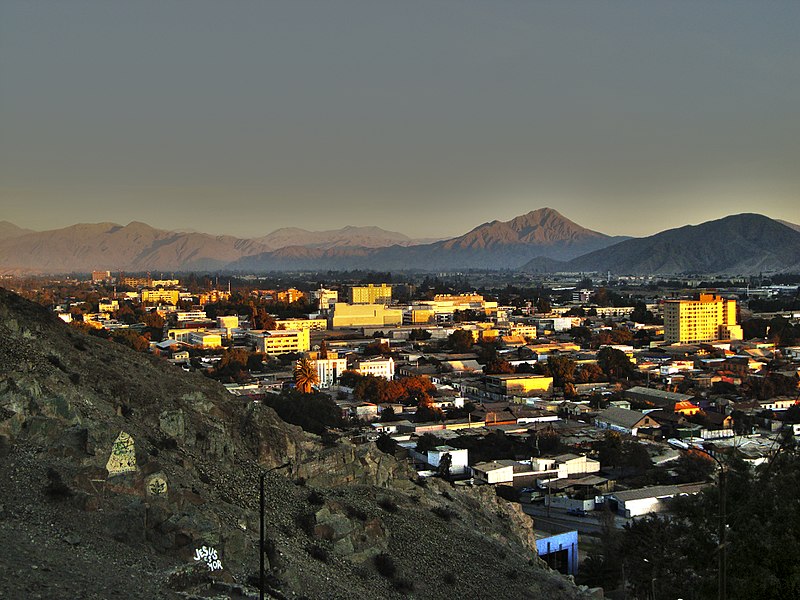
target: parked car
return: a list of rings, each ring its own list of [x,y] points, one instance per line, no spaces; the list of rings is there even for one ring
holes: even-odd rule
[[[584,517],[588,516],[588,512],[585,510],[581,508],[569,508],[566,513],[572,515],[577,516]]]

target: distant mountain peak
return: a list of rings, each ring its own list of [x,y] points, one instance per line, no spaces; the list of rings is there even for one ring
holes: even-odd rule
[[[689,225],[664,231],[648,237],[628,240],[571,260],[563,268],[568,271],[610,271],[621,274],[646,274],[669,275],[692,274],[726,274],[745,275],[763,272],[792,272],[800,268],[800,232],[766,216],[754,213],[741,213],[694,225]]]

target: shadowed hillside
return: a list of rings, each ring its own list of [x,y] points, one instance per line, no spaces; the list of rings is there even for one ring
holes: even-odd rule
[[[581,593],[569,581],[544,567],[534,553],[530,520],[514,505],[496,499],[490,487],[459,491],[437,480],[420,488],[405,465],[378,451],[373,444],[328,443],[280,420],[272,409],[229,395],[220,384],[195,374],[187,374],[158,359],[84,334],[62,323],[46,310],[0,288],[0,478],[0,541],[7,550],[0,573],[0,593],[3,597],[82,598],[254,597],[253,583],[258,563],[258,478],[260,471],[290,463],[267,476],[267,558],[269,597],[345,598],[414,597],[578,598]],[[215,571],[196,558],[204,548],[215,550]]]

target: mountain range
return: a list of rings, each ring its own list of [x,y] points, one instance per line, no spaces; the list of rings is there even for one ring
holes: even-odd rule
[[[800,270],[800,226],[754,214],[735,215],[697,225],[672,229],[644,238],[614,237],[582,227],[551,208],[541,208],[507,221],[489,221],[458,237],[435,241],[415,239],[376,227],[353,227],[315,232],[294,228],[279,229],[261,237],[249,239],[187,231],[166,231],[136,221],[124,226],[112,223],[80,224],[52,231],[34,232],[0,221],[0,272],[87,272],[92,270],[137,271],[194,271],[223,270],[248,273],[278,271],[363,269],[436,271],[478,269],[503,269],[533,272],[612,272],[620,274],[658,274],[705,273],[748,274]]]
[[[683,273],[715,274],[755,274],[763,272],[800,272],[800,228],[756,214],[738,214],[692,226],[686,226],[669,230],[643,238],[627,240],[613,246],[592,252],[569,261],[558,263],[548,260],[532,260],[521,269],[530,271],[599,272],[611,271],[617,273],[636,274],[671,275]]]

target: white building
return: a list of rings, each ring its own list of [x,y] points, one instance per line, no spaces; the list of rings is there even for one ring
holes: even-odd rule
[[[388,380],[393,380],[395,373],[395,366],[393,358],[379,358],[366,359],[358,361],[355,366],[356,371],[363,375],[372,375],[385,378]]]
[[[327,358],[313,358],[317,370],[318,384],[318,388],[328,388],[337,383],[339,377],[347,368],[347,362],[346,358],[339,358],[337,352],[327,351]]]
[[[449,473],[452,475],[461,475],[467,471],[468,459],[468,449],[458,449],[447,445],[443,445],[427,452],[427,463],[433,467],[438,468],[444,456],[449,454],[451,458],[451,463]]]
[[[514,477],[514,470],[513,461],[491,461],[474,464],[471,468],[472,474],[475,480],[489,484],[508,483],[512,482]]]
[[[707,484],[681,484],[677,485],[667,485],[615,492],[608,497],[617,503],[618,512],[627,518],[653,513],[662,512],[668,508],[666,501],[676,496],[683,495],[692,495],[698,493]]]

